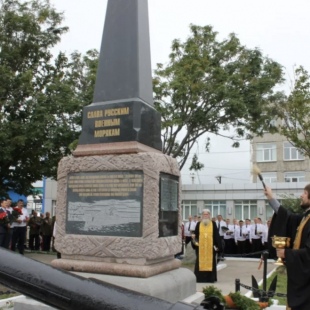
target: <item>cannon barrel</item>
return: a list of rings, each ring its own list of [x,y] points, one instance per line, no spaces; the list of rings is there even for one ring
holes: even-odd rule
[[[99,310],[103,309],[108,310],[146,310],[144,309],[153,310],[179,310],[202,309],[200,306],[196,307],[182,302],[178,302],[174,304],[157,298],[133,291],[101,281],[84,278],[63,270],[58,269],[48,265],[12,252],[0,247],[0,255],[1,259],[0,268],[0,282],[4,285],[23,294],[36,300],[59,309],[76,309]]]

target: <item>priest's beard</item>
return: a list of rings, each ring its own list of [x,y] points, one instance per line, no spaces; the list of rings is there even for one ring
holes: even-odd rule
[[[209,223],[212,221],[209,219],[202,219],[202,223],[206,226],[210,224]]]
[[[305,211],[310,208],[310,204],[308,203],[304,204],[301,204],[300,207]]]

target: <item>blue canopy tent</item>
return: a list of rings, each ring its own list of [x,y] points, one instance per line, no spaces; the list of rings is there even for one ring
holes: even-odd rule
[[[20,199],[22,199],[24,202],[26,206],[27,203],[27,197],[24,195],[17,194],[17,193],[11,190],[7,192],[9,193],[8,194],[13,203],[15,203]]]

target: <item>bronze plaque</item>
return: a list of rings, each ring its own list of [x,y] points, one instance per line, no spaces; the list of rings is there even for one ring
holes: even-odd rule
[[[66,231],[67,234],[99,235],[106,236],[142,237],[142,218],[143,196],[143,171],[101,171],[99,172],[89,172],[69,173],[67,185],[67,208]]]
[[[166,237],[178,235],[178,203],[179,181],[179,177],[164,173],[160,173],[160,194],[159,217],[159,237]]]

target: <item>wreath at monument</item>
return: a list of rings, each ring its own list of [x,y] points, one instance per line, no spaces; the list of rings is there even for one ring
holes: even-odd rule
[[[250,298],[240,294],[240,292],[231,293],[227,295],[223,295],[220,289],[217,288],[213,286],[209,286],[202,289],[205,296],[205,300],[211,297],[215,297],[219,299],[221,303],[225,305],[226,309],[251,310],[258,310],[263,309],[267,307],[272,303],[270,302],[258,302]]]

